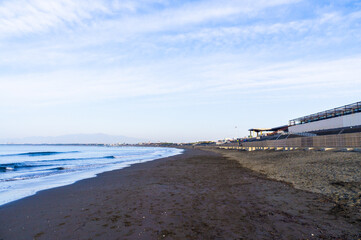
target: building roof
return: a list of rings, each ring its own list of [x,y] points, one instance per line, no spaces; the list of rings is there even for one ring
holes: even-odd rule
[[[253,128],[251,129],[247,130],[249,131],[260,132],[263,131],[261,132],[266,131],[271,131],[271,129],[269,128]]]
[[[247,130],[250,131],[259,132],[270,131],[272,132],[285,129],[288,128],[288,125],[284,125],[282,126],[271,128],[254,128]]]

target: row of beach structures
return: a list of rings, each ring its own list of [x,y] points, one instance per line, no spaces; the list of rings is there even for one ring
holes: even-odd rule
[[[290,120],[288,125],[271,128],[255,128],[249,129],[250,133],[249,137],[239,139],[228,146],[222,146],[222,148],[233,148],[250,151],[257,150],[273,150],[318,149],[328,150],[337,149],[343,149],[348,151],[352,151],[361,149],[361,102],[354,103],[305,116]]]

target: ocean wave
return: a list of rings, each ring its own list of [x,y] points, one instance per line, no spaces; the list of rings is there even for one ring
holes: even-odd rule
[[[101,157],[102,156],[98,157],[91,157],[75,158],[64,158],[60,159],[44,160],[40,161],[43,162],[52,162],[67,161],[71,161],[84,160],[101,159],[113,159],[116,157],[112,156],[107,156]]]
[[[29,168],[44,167],[50,166],[52,165],[45,164],[23,163],[8,163],[6,164],[0,164],[0,172],[15,171],[25,168]]]
[[[56,162],[77,161],[82,161],[98,159],[114,159],[115,157],[111,155],[109,156],[100,157],[82,158],[66,158],[60,159],[44,160],[37,162],[31,161],[19,163],[12,163],[0,164],[0,172],[15,171],[23,169],[43,167],[53,166],[55,165],[50,163]],[[61,167],[56,170],[65,170],[60,168],[63,168]],[[47,164],[42,164],[44,163],[49,163]],[[60,163],[57,165],[61,165]]]
[[[0,172],[13,171],[14,169],[15,168],[9,167],[0,167]]]
[[[0,155],[0,157],[18,156],[43,156],[52,155],[61,154],[72,153],[76,153],[80,151],[76,151],[60,152],[49,151],[45,151],[43,152],[30,152],[14,154],[10,154]]]
[[[56,146],[30,147],[17,146],[13,147],[4,146],[0,146],[0,205],[31,195],[41,190],[67,185],[86,178],[93,177],[102,172],[120,169],[135,163],[149,161],[161,157],[179,154],[180,150],[173,149],[129,147],[113,148],[107,148],[95,146],[79,147]]]
[[[67,167],[54,167],[56,168],[51,168],[48,170],[68,170],[72,168]]]
[[[22,180],[33,179],[30,177],[17,177],[9,179],[0,180],[0,182],[10,182]]]

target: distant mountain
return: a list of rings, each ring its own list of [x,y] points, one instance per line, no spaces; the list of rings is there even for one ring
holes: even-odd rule
[[[140,139],[123,136],[115,136],[104,134],[71,134],[73,135],[68,135],[49,137],[29,137],[13,139],[0,139],[0,144],[5,144],[9,143],[16,144],[83,144],[98,143],[102,144],[123,143],[127,143],[132,144],[146,141],[144,139]]]

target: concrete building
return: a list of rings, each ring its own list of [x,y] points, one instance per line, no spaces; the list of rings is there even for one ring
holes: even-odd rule
[[[355,103],[336,108],[317,113],[302,117],[291,120],[289,122],[288,132],[291,134],[299,133],[331,130],[335,131],[339,130],[341,133],[346,130],[349,132],[353,129],[356,131],[361,128],[361,102],[357,102]]]

